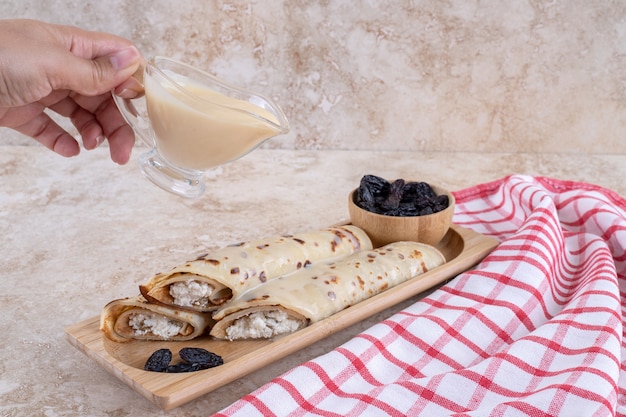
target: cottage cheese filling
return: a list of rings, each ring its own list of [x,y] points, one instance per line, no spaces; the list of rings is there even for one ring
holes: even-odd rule
[[[170,295],[173,297],[173,304],[184,307],[197,307],[204,308],[208,306],[210,297],[214,290],[214,287],[206,283],[192,280],[173,283],[169,288]]]
[[[232,324],[226,328],[226,334],[229,340],[249,338],[269,338],[281,334],[294,332],[301,327],[301,323],[297,320],[290,318],[287,313],[279,310],[273,310],[269,311],[262,311],[252,313],[234,320]]]
[[[179,334],[183,327],[183,323],[171,319],[150,314],[137,313],[129,316],[129,325],[137,336],[144,335],[151,333],[162,338],[166,339]]]

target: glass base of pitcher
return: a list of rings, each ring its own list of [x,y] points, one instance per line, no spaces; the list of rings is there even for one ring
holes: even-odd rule
[[[202,195],[205,190],[205,185],[202,179],[202,173],[193,171],[182,170],[169,164],[162,160],[154,150],[139,157],[139,162],[143,175],[156,185],[167,191],[180,196],[188,198],[196,198]]]

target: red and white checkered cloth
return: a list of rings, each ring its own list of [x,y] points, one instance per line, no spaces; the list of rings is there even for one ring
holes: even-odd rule
[[[369,329],[331,352],[298,366],[236,402],[217,415],[224,416],[523,416],[626,416],[626,362],[621,301],[626,294],[626,201],[615,193],[594,185],[536,177],[517,175],[456,192],[455,223],[498,238],[501,244],[476,268],[462,274],[427,297]]]

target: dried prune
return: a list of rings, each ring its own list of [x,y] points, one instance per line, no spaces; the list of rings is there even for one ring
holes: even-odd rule
[[[201,348],[186,347],[179,350],[179,355],[183,361],[172,365],[169,364],[172,360],[172,352],[168,349],[158,349],[151,355],[144,366],[144,370],[148,371],[157,372],[175,373],[190,372],[206,369],[224,364],[222,357],[214,353]]]
[[[388,194],[381,204],[382,208],[386,211],[392,212],[396,211],[399,207],[402,200],[404,185],[405,187],[405,181],[401,179],[397,179],[390,185]]]
[[[168,366],[172,359],[172,352],[168,349],[160,349],[156,351],[149,357],[144,366],[144,370],[148,371],[159,372],[165,372]]]
[[[406,182],[402,179],[397,179],[391,182],[374,175],[364,175],[361,180],[355,198],[355,203],[361,208],[374,213],[393,216],[415,216],[431,214],[443,210],[449,206],[448,195],[437,195],[430,185],[425,182]]]
[[[180,357],[185,361],[192,364],[199,364],[203,369],[207,369],[213,367],[221,365],[224,363],[222,357],[214,353],[202,348],[194,348],[188,347],[180,350],[179,353]]]
[[[385,195],[389,193],[390,186],[389,182],[385,179],[374,175],[364,175],[360,182],[360,187],[361,187],[372,195],[372,198],[376,198],[381,195]]]
[[[167,373],[178,373],[193,372],[198,371],[202,369],[206,369],[201,366],[200,364],[196,363],[191,363],[181,362],[174,365],[168,366],[165,371]]]

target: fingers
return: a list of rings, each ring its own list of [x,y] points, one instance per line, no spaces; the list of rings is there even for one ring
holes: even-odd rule
[[[68,26],[46,24],[34,21],[16,21],[5,27],[3,33],[13,30],[15,43],[7,42],[12,48],[2,52],[18,64],[11,67],[19,68],[9,74],[12,85],[23,86],[13,93],[17,98],[8,101],[11,106],[4,111],[0,107],[0,125],[10,127],[37,140],[47,147],[64,156],[72,156],[79,153],[80,148],[76,140],[45,113],[46,107],[69,118],[80,134],[86,149],[94,149],[106,138],[110,141],[111,157],[115,162],[122,164],[128,162],[134,141],[134,134],[115,106],[110,93],[114,89],[123,97],[132,98],[143,93],[143,87],[131,76],[146,63],[140,52],[130,41],[110,34],[88,31]]]
[[[66,97],[56,103],[49,106],[49,108],[59,114],[68,118],[76,128],[82,139],[83,145],[88,151],[96,148],[103,142],[105,138],[103,130],[95,115],[82,108],[72,98]]]
[[[109,143],[111,159],[118,164],[124,164],[128,162],[130,158],[135,139],[134,133],[132,129],[123,118],[109,93],[108,98],[95,112],[97,118],[100,122],[104,129],[104,133],[107,138]]]
[[[113,93],[125,99],[131,99],[139,97],[144,94],[144,88],[142,83],[135,78],[132,77],[127,80],[118,86],[114,89]]]
[[[10,108],[0,108],[0,126],[8,127],[33,138],[49,149],[50,149],[63,156],[69,157],[77,155],[80,151],[80,147],[74,138],[62,128],[53,121],[44,111],[44,106],[39,103],[31,103],[31,104]]]
[[[47,148],[65,157],[77,156],[80,152],[80,148],[76,140],[68,133],[56,123],[46,114],[42,112],[37,116],[29,120],[25,123],[21,125],[12,128],[17,131],[33,138]]]
[[[53,71],[49,72],[49,76],[55,74],[53,89],[68,89],[84,95],[98,95],[111,90],[131,77],[140,67],[145,66],[145,60],[135,45],[129,40],[108,33],[84,30],[76,27],[59,25],[48,25],[62,43],[62,48],[70,53],[56,55],[63,58],[62,62],[57,61],[52,64]]]
[[[74,93],[64,94],[56,92],[38,102],[42,107],[47,107],[59,114],[68,118],[76,128],[81,136],[85,149],[91,150],[100,145],[106,138],[108,141],[112,160],[119,164],[126,164],[130,158],[135,139],[133,130],[129,127],[117,108],[110,93],[89,97]]]
[[[66,61],[55,66],[54,73],[51,77],[54,90],[62,89],[74,91],[83,95],[96,96],[112,90],[119,85],[128,81],[141,64],[142,58],[138,50],[133,45],[115,52],[110,55],[88,59],[70,54],[62,58]]]
[[[130,159],[135,140],[134,133],[131,127],[126,125],[120,127],[108,136],[108,140],[110,145],[110,156],[113,161],[121,165],[126,164]]]
[[[118,164],[126,164],[130,158],[135,139],[134,133],[131,127],[127,124],[114,102],[110,93],[94,97],[90,97],[73,94],[69,95],[75,103],[83,109],[92,115],[101,127],[103,135],[107,138],[110,147],[111,159]]]

